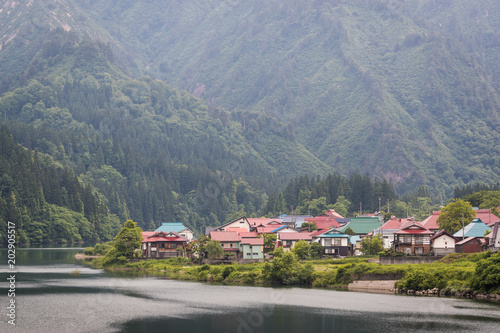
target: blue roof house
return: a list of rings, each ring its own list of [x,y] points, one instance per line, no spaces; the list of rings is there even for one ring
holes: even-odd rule
[[[491,227],[487,226],[481,219],[477,218],[475,218],[467,225],[462,229],[456,232],[453,236],[460,239],[463,239],[471,237],[476,237],[480,238],[484,237],[486,231],[492,231]]]

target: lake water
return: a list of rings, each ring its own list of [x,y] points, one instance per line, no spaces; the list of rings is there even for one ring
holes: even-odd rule
[[[451,298],[399,296],[300,288],[274,288],[227,286],[168,280],[156,277],[109,273],[84,266],[73,257],[80,249],[16,249],[16,326],[8,325],[8,290],[6,249],[0,249],[0,313],[1,319],[0,332],[72,332],[189,332],[241,332],[249,333],[272,332],[488,332],[500,332],[500,304]],[[79,269],[79,276],[73,273]]]

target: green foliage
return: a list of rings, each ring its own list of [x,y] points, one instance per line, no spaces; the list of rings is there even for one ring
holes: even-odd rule
[[[313,259],[321,259],[323,255],[323,250],[324,252],[323,246],[318,242],[312,242],[310,245],[310,251],[309,249],[310,258]]]
[[[310,254],[311,245],[307,242],[304,240],[299,240],[299,241],[295,243],[293,250],[292,248],[293,253],[297,256],[298,259],[303,260],[309,258]]]
[[[292,285],[309,285],[312,281],[312,274],[314,270],[313,266],[309,263],[304,265],[299,262],[296,256],[293,252],[286,252],[276,255],[271,263],[266,263],[262,271],[263,279],[269,283],[275,284]]]
[[[476,214],[469,202],[465,201],[461,199],[453,199],[451,202],[441,209],[441,213],[438,218],[436,222],[440,228],[445,230],[452,234],[453,234],[460,230],[464,226],[468,225],[474,218]]]
[[[374,255],[384,250],[383,240],[381,235],[375,235],[377,236],[364,237],[361,241],[361,247],[362,245],[361,251],[366,255]]]
[[[346,234],[352,236],[356,235],[356,233],[349,227],[345,229],[344,232]]]
[[[209,240],[206,245],[205,247],[207,252],[210,259],[215,259],[220,257],[224,254],[224,250],[223,249],[220,245],[220,242],[212,240]]]
[[[476,267],[474,274],[472,277],[472,281],[471,285],[475,290],[483,292],[500,292],[500,252],[497,253],[487,258],[478,261]]]
[[[275,250],[277,238],[277,235],[275,234],[267,234],[265,233],[260,236],[261,237],[264,239],[264,253],[271,253]]]
[[[114,239],[112,247],[106,254],[101,263],[103,267],[107,267],[116,264],[122,264],[128,262],[128,259],[132,257],[136,249],[139,249],[142,243],[142,228],[137,227],[137,223],[130,220],[126,220],[123,227]]]

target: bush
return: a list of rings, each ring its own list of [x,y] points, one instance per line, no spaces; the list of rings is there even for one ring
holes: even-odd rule
[[[478,262],[473,276],[471,285],[474,290],[485,292],[496,292],[500,291],[500,251],[494,255],[488,258],[479,260]]]

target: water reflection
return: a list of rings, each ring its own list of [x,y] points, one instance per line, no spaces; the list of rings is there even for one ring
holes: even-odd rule
[[[73,258],[78,249],[18,250],[18,294],[16,298],[18,321],[16,332],[174,332],[429,332],[496,332],[500,326],[498,304],[458,299],[396,296],[297,288],[267,288],[215,285],[167,280],[143,275],[129,275],[123,272],[112,274],[85,266]],[[0,309],[9,301],[5,292],[0,297]],[[7,283],[3,274],[0,289],[6,291]],[[1,322],[0,332],[8,331],[7,323]],[[0,262],[6,262],[4,252],[0,251]],[[70,274],[77,269],[80,274]],[[1,265],[0,272],[7,272]]]

